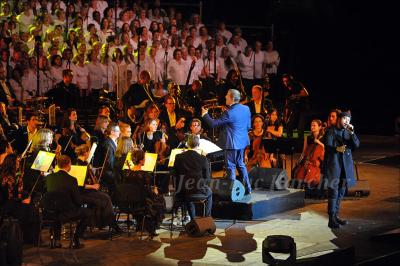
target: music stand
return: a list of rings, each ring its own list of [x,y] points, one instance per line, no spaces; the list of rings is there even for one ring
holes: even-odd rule
[[[290,155],[291,159],[291,175],[292,177],[293,163],[293,156],[296,146],[296,142],[297,140],[293,138],[280,138],[276,139],[263,139],[262,141],[264,148],[264,150],[268,153],[273,153],[277,154],[282,153],[280,154]]]

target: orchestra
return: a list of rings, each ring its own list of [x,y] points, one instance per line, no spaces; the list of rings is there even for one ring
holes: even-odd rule
[[[156,171],[148,172],[141,169],[145,162],[145,153],[157,154],[156,169],[178,174],[190,170],[190,160],[201,159],[200,171],[205,171],[204,179],[210,179],[211,174],[206,166],[208,159],[191,151],[185,156],[178,156],[174,167],[168,167],[171,151],[176,148],[198,148],[198,139],[204,139],[215,143],[225,151],[225,178],[236,179],[236,167],[248,194],[253,191],[247,172],[254,167],[273,168],[284,168],[285,154],[268,152],[263,144],[265,139],[276,140],[293,136],[294,129],[300,129],[299,139],[304,140],[303,152],[293,174],[296,180],[315,187],[322,181],[321,173],[325,170],[323,162],[333,148],[343,152],[348,150],[344,145],[358,146],[353,127],[349,122],[350,115],[337,110],[331,111],[326,129],[318,118],[311,121],[311,136],[304,136],[303,120],[309,107],[309,92],[303,84],[287,74],[282,75],[284,102],[270,100],[268,76],[278,76],[279,54],[273,49],[272,41],[268,41],[267,51],[262,51],[262,44],[259,40],[250,46],[239,34],[234,34],[229,43],[224,40],[232,34],[222,27],[216,41],[207,35],[207,28],[193,26],[183,43],[187,43],[187,47],[183,47],[179,35],[168,36],[166,32],[157,39],[150,39],[161,34],[146,29],[138,36],[138,27],[132,27],[132,39],[130,26],[126,29],[125,46],[120,44],[119,36],[109,24],[114,22],[104,16],[99,25],[101,30],[89,38],[96,38],[94,43],[84,40],[90,36],[76,33],[83,28],[68,31],[68,41],[63,42],[62,56],[48,55],[55,62],[49,71],[57,83],[45,93],[33,95],[36,85],[23,86],[18,76],[11,84],[6,76],[6,65],[0,62],[0,134],[0,172],[2,202],[14,201],[36,207],[42,196],[49,191],[46,182],[55,188],[58,178],[56,174],[57,163],[63,167],[61,171],[68,172],[72,165],[85,166],[87,170],[83,184],[76,192],[93,213],[85,223],[75,240],[76,247],[80,247],[79,239],[86,224],[100,228],[108,226],[119,232],[113,208],[117,184],[126,183],[140,184],[146,192],[146,196],[155,212],[149,231],[154,236],[164,216],[164,205],[162,193],[168,191],[169,179],[155,181]],[[31,169],[40,151],[52,153],[56,157],[47,171]],[[343,189],[335,187],[330,190],[330,216],[335,216],[341,198]],[[208,200],[206,215],[211,215],[212,194],[206,185],[204,195]],[[337,130],[344,134],[342,146],[333,145],[333,135]],[[48,51],[62,35],[59,31],[60,36],[43,45]],[[12,62],[16,74],[22,73],[18,62]],[[188,135],[194,135],[194,144],[187,145]],[[338,218],[332,218],[331,226],[337,226]],[[189,204],[190,214],[194,218],[193,204]],[[14,45],[14,56],[21,52]],[[23,193],[29,195],[29,201],[24,201]],[[55,118],[55,126],[51,125],[50,116]],[[103,38],[101,53],[93,49],[98,49]],[[21,108],[21,120],[16,111]],[[86,56],[86,44],[90,47]],[[90,62],[84,62],[88,54]],[[219,128],[219,136],[213,131]],[[13,178],[19,172],[18,180]],[[29,214],[36,217],[33,210]],[[183,29],[181,35],[188,33]]]

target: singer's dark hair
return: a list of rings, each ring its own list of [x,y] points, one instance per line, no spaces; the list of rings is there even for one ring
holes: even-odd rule
[[[2,164],[2,166],[0,170],[0,179],[3,179],[4,177],[11,176],[15,177],[16,176],[17,168],[16,164],[18,156],[16,154],[12,153],[6,156]]]

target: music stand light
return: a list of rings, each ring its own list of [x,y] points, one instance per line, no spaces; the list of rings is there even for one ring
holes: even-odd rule
[[[263,241],[262,252],[262,257],[263,263],[270,265],[294,265],[296,261],[296,255],[297,257],[296,248],[296,244],[293,238],[289,236],[281,235],[270,235]],[[276,253],[289,254],[289,256],[286,260],[278,259],[274,258],[269,252]]]

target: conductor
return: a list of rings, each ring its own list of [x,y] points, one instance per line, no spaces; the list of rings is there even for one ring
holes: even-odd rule
[[[208,113],[208,110],[203,107],[202,110],[202,119],[212,128],[221,127],[221,129],[218,140],[217,145],[225,151],[225,162],[226,176],[232,180],[236,179],[236,167],[239,173],[239,178],[243,180],[247,195],[251,193],[251,188],[246,167],[244,161],[244,150],[250,143],[248,133],[251,127],[251,115],[248,107],[239,103],[241,96],[240,92],[235,89],[229,89],[225,97],[227,107],[228,105],[228,110],[224,112],[220,118],[216,119],[212,119]]]

